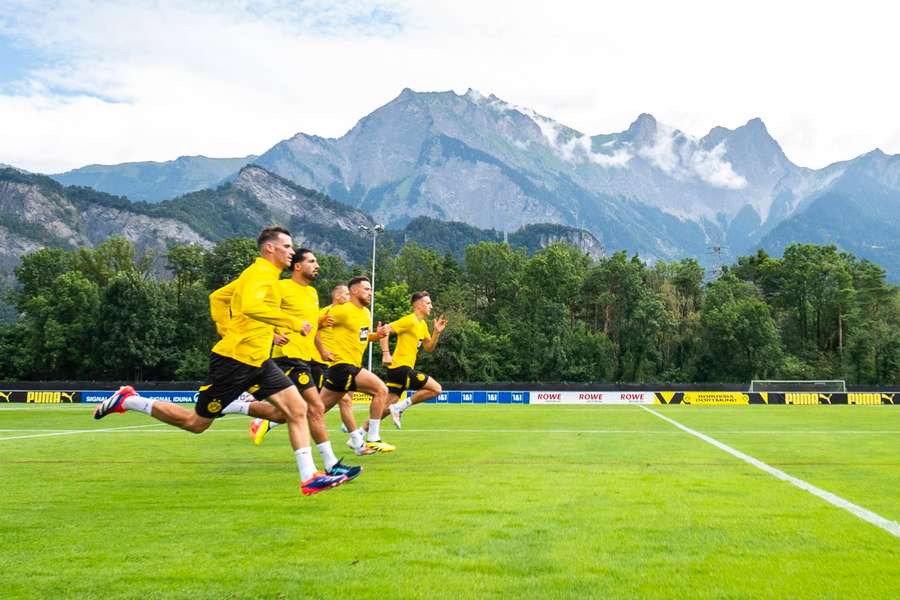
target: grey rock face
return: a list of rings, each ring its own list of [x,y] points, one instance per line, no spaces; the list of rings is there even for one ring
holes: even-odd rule
[[[5,241],[0,247],[0,272],[9,275],[18,264],[22,255],[51,243],[67,248],[91,247],[113,236],[121,236],[133,242],[139,252],[153,252],[157,257],[157,268],[163,269],[163,257],[168,246],[173,243],[194,243],[209,247],[211,243],[180,221],[169,218],[159,218],[101,205],[77,206],[65,193],[63,188],[50,185],[0,179],[0,213],[7,221]]]
[[[451,92],[418,93],[406,88],[398,97],[359,121],[347,134],[334,140],[297,134],[259,157],[259,164],[287,178],[365,210],[379,221],[398,224],[421,215],[510,231],[529,223],[548,222],[586,228],[605,241],[630,240],[637,244],[628,248],[652,259],[696,255],[696,250],[714,244],[725,248],[725,259],[756,248],[763,237],[786,219],[801,213],[853,165],[893,190],[900,184],[899,159],[877,152],[818,170],[801,168],[790,161],[759,118],[733,130],[718,126],[701,138],[694,138],[643,113],[626,131],[589,136],[535,112],[471,90],[461,96]],[[610,236],[611,223],[629,224],[631,233]],[[673,227],[668,217],[673,217],[692,227]],[[634,211],[631,202],[655,209]]]
[[[326,198],[315,198],[307,191],[299,190],[288,182],[259,167],[249,166],[243,169],[231,185],[231,190],[246,193],[261,202],[280,222],[287,223],[295,219],[336,227],[348,231],[356,232],[361,225],[369,226],[373,224],[371,218],[361,211],[345,206]]]

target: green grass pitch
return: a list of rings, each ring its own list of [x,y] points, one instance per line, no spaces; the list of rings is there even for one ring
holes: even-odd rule
[[[424,405],[407,411],[402,432],[385,420],[383,438],[399,447],[396,453],[350,460],[366,469],[357,481],[312,497],[301,497],[285,428],[273,430],[261,448],[250,444],[246,417],[228,416],[199,437],[157,423],[145,415],[129,413],[92,421],[89,406],[0,406],[0,596],[7,598],[534,598],[900,598],[900,538],[725,453],[636,406],[500,406]],[[667,406],[652,408],[682,424],[895,522],[900,521],[900,408],[887,406],[777,406],[705,407]],[[328,415],[337,454],[345,450],[335,414]]]

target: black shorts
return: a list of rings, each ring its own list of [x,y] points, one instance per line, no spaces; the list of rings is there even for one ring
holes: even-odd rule
[[[416,371],[410,367],[403,366],[387,370],[387,376],[385,381],[390,393],[395,394],[399,397],[405,390],[418,390],[426,384],[429,378],[429,375]]]
[[[318,390],[321,390],[324,385],[325,375],[329,365],[315,361],[310,361],[310,366],[313,380]]]
[[[356,391],[356,386],[355,377],[363,368],[344,363],[338,363],[329,367],[326,374],[324,388],[333,391],[337,392]]]
[[[246,390],[258,399],[264,399],[294,385],[270,358],[257,367],[211,352],[209,363],[209,369],[206,384],[200,387],[195,411],[200,416],[208,418],[220,418],[222,410],[237,398]]]
[[[273,359],[275,363],[298,389],[301,392],[312,387],[316,387],[316,381],[312,373],[310,363],[300,359],[283,357]]]

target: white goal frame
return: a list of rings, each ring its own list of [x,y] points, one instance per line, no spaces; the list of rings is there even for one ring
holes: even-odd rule
[[[847,393],[846,381],[842,379],[836,380],[752,380],[748,392],[806,392],[813,393],[817,392],[832,393]]]

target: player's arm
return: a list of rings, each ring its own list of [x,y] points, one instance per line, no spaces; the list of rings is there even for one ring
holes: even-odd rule
[[[333,326],[334,320],[329,311],[325,311],[325,312],[319,315],[318,322],[318,328],[329,327]]]
[[[210,309],[210,314],[213,321],[220,336],[224,337],[227,331],[227,326],[231,318],[230,304],[237,286],[237,280],[235,280],[215,290],[209,295]]]
[[[304,321],[293,317],[280,309],[269,306],[264,300],[268,294],[270,286],[276,283],[265,278],[261,278],[252,278],[245,283],[243,291],[241,311],[249,318],[278,327],[282,327],[296,331],[301,331],[304,326]]]
[[[326,349],[322,343],[319,330],[318,329],[314,338],[315,345],[319,353],[323,360],[329,362],[334,359],[333,353]]]
[[[382,352],[382,363],[389,366],[393,361],[392,355],[390,351],[389,342],[390,333],[399,334],[403,329],[403,319],[398,319],[387,326],[388,330],[388,334],[379,340],[379,342]]]
[[[440,336],[447,324],[447,320],[442,314],[435,320],[431,335],[423,340],[423,348],[428,352],[432,352],[437,344]]]
[[[381,348],[382,358],[382,364],[389,366],[393,361],[392,355],[390,351],[389,342],[389,334],[379,339],[379,344]]]
[[[370,342],[376,341],[384,339],[389,335],[391,330],[389,325],[384,325],[379,321],[375,332],[367,334],[367,340]]]

